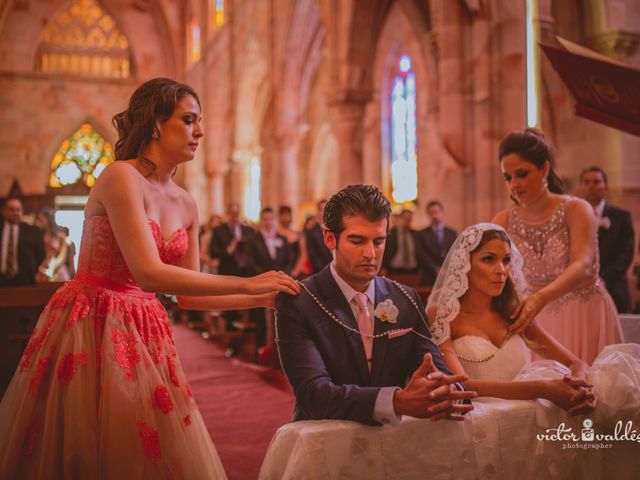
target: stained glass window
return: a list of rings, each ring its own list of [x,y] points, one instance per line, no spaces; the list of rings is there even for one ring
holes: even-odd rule
[[[127,78],[130,74],[130,60],[129,43],[125,35],[121,32],[112,16],[106,13],[95,0],[74,0],[64,7],[48,22],[43,31],[38,52],[38,61],[36,67],[40,72],[71,74],[94,77]]]
[[[49,183],[51,187],[61,187],[74,184],[81,180],[88,186],[92,187],[98,177],[107,165],[114,161],[112,145],[104,139],[89,123],[85,123],[70,137],[63,141],[51,164],[51,171]]]
[[[219,27],[223,25],[224,23],[224,0],[214,0],[215,2],[214,17],[215,25]]]
[[[200,27],[196,18],[192,18],[189,24],[189,36],[187,44],[188,50],[188,57],[190,60],[191,65],[201,59],[201,32]]]
[[[402,55],[397,63],[396,72],[393,79],[390,97],[391,110],[391,166],[392,198],[397,204],[417,199],[417,149],[416,126],[416,87],[415,76],[412,70],[412,62],[409,55]]]

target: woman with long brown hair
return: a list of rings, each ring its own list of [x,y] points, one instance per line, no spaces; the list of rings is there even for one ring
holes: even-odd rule
[[[167,315],[153,293],[174,293],[183,309],[246,308],[272,305],[275,292],[298,293],[298,285],[284,273],[270,272],[251,278],[209,275],[199,272],[198,217],[194,199],[171,180],[176,167],[193,159],[202,134],[199,96],[189,86],[160,77],[144,83],[132,95],[127,109],[113,118],[119,137],[115,149],[117,161],[107,167],[94,185],[86,205],[84,230],[76,278],[58,291],[43,311],[0,408],[0,478],[83,478],[90,479],[225,478],[225,474],[196,405],[177,356]]]
[[[554,171],[554,152],[541,131],[531,129],[510,133],[500,144],[499,157],[504,179],[514,202],[513,206],[498,213],[493,221],[505,228],[524,257],[524,272],[529,287],[526,296],[514,312],[514,332],[523,331],[534,318],[555,338],[584,361],[591,362],[606,345],[620,343],[623,337],[616,307],[598,275],[597,225],[593,209],[586,201],[564,194],[562,183]]]

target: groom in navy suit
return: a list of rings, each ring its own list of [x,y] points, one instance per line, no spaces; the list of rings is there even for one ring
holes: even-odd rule
[[[421,300],[415,291],[378,276],[386,241],[390,211],[389,202],[376,187],[367,185],[352,185],[335,194],[326,205],[324,212],[324,241],[333,254],[333,261],[321,271],[304,281],[302,291],[297,297],[280,293],[276,299],[276,336],[281,363],[296,395],[294,420],[323,419],[346,419],[373,425],[398,423],[402,415],[427,418],[461,420],[463,414],[472,409],[467,400],[476,396],[475,392],[465,391],[460,384],[467,377],[451,375],[429,333]]]

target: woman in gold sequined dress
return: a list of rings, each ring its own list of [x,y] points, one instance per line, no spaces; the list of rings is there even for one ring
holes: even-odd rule
[[[499,157],[505,182],[514,202],[513,206],[498,213],[493,221],[506,229],[524,258],[524,271],[529,289],[529,296],[523,300],[514,313],[512,331],[521,333],[535,317],[545,329],[564,345],[586,362],[591,363],[605,345],[623,342],[619,318],[614,304],[598,275],[597,225],[593,211],[586,201],[563,194],[563,186],[553,169],[554,158],[552,150],[544,135],[539,130],[527,129],[510,133],[502,142],[499,149]]]

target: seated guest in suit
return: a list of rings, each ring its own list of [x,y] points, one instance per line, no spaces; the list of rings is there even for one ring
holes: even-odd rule
[[[634,253],[634,232],[632,218],[629,211],[615,207],[605,201],[605,197],[608,190],[608,180],[605,171],[599,167],[593,166],[582,171],[580,175],[580,181],[583,192],[583,197],[591,204],[598,219],[598,240],[600,264],[600,275],[613,299],[619,313],[631,313],[631,300],[627,276],[627,272],[632,262]]]
[[[1,249],[0,268],[0,286],[14,286],[36,284],[36,274],[45,257],[45,246],[42,232],[36,227],[22,221],[23,207],[20,198],[10,197],[5,200],[2,210],[3,220],[0,224],[0,245]]]
[[[418,261],[421,274],[421,285],[428,286],[432,286],[434,283],[441,266],[450,248],[457,236],[457,232],[444,224],[444,208],[441,202],[437,200],[432,200],[427,204],[426,211],[431,221],[430,226],[419,232],[419,244],[417,254]]]
[[[294,420],[323,419],[345,419],[373,425],[397,423],[402,415],[458,420],[473,407],[459,401],[475,397],[475,392],[465,391],[456,383],[467,379],[464,375],[451,376],[446,367],[439,351],[431,339],[421,300],[414,290],[378,276],[388,231],[390,203],[376,187],[368,185],[351,185],[331,197],[324,211],[324,241],[333,254],[333,261],[319,273],[304,280],[301,293],[297,296],[279,295],[276,299],[276,338],[282,366],[296,396]]]
[[[305,243],[307,256],[311,266],[312,274],[318,273],[332,260],[331,253],[327,248],[324,242],[323,229],[323,212],[326,204],[326,200],[320,200],[317,205],[318,210],[317,221],[312,227],[304,230]]]
[[[258,233],[247,240],[245,247],[247,273],[252,276],[273,270],[277,270],[289,273],[291,265],[291,252],[290,245],[286,237],[277,233],[274,212],[270,207],[262,209]],[[267,328],[266,323],[266,308],[256,308],[250,310],[251,321],[256,324],[256,359],[261,348],[265,346]]]
[[[412,229],[411,226],[413,213],[409,209],[404,209],[397,218],[395,226],[390,230],[386,241],[386,245],[382,263],[382,267],[385,272],[392,276],[395,274],[414,274],[418,272],[417,254],[416,254],[418,243],[418,232]]]
[[[246,266],[245,244],[255,233],[253,228],[242,224],[240,220],[240,206],[236,203],[230,203],[227,210],[228,221],[214,228],[210,245],[210,258],[219,260],[218,267],[218,275],[248,276]],[[223,317],[226,321],[228,330],[233,330],[233,321],[241,317],[240,312],[233,310],[228,310],[223,313]],[[231,347],[227,352],[228,355],[233,355],[236,351]]]

